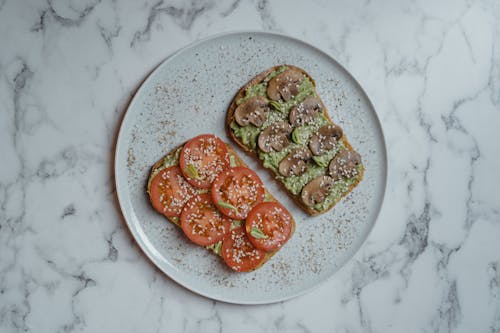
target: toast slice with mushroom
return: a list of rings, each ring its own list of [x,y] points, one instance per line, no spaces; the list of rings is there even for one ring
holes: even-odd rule
[[[260,159],[264,167],[268,169],[301,208],[310,215],[322,214],[334,207],[339,201],[356,187],[363,178],[364,168],[360,154],[353,149],[341,127],[333,122],[315,88],[315,83],[312,77],[302,69],[291,65],[282,65],[269,68],[252,79],[238,91],[228,108],[226,116],[226,130],[230,138],[248,154]]]

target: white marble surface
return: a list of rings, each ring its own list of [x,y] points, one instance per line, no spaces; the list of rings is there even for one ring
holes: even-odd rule
[[[500,3],[496,1],[258,1],[30,1],[0,0],[0,332],[459,332],[500,332],[500,155],[498,128],[500,124]],[[360,81],[374,103],[384,127],[389,153],[389,179],[386,199],[379,220],[361,251],[333,278],[310,293],[283,303],[261,306],[238,306],[216,302],[193,294],[164,276],[143,256],[125,227],[116,201],[112,165],[114,139],[129,98],[145,76],[168,55],[179,48],[202,37],[234,29],[259,29],[279,31],[308,41],[333,55]]]

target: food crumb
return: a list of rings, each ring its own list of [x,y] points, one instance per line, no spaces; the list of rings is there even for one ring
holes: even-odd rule
[[[130,167],[135,163],[136,159],[132,148],[130,148],[128,149],[127,166]]]

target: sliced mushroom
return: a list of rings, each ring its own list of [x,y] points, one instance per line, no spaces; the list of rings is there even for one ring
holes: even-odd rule
[[[290,100],[291,97],[297,95],[299,91],[299,86],[303,79],[304,75],[300,72],[295,70],[289,69],[279,74],[270,80],[268,84],[267,91],[269,98],[276,101],[282,98],[286,101]]]
[[[290,144],[288,137],[292,130],[292,128],[288,122],[278,122],[274,123],[261,132],[258,138],[258,145],[261,150],[268,153],[269,152],[274,151],[278,152],[282,150]]]
[[[296,106],[290,111],[289,118],[291,125],[295,127],[303,125],[314,121],[319,112],[321,112],[323,108],[322,104],[319,98],[314,97],[307,98]]]
[[[301,198],[304,204],[308,206],[314,206],[315,204],[323,202],[328,195],[332,189],[334,185],[334,180],[328,176],[323,175],[317,177],[304,186],[303,190],[302,188]]]
[[[349,150],[343,150],[336,155],[332,160],[329,165],[329,173],[331,177],[335,180],[339,180],[343,178],[352,178],[358,174],[358,167],[361,163],[361,158],[360,154],[355,151]]]
[[[234,115],[236,123],[243,127],[253,124],[257,127],[261,127],[266,119],[266,113],[269,109],[269,105],[267,99],[262,96],[256,96],[250,98],[236,108]]]
[[[280,174],[286,177],[293,175],[297,175],[298,176],[303,174],[307,169],[306,161],[310,159],[313,156],[308,148],[302,147],[304,148],[297,148],[292,150],[279,164],[278,169]]]
[[[337,144],[338,140],[342,137],[343,133],[342,129],[338,126],[332,125],[325,125],[319,129],[317,134],[313,135],[309,143],[309,147],[314,155],[321,155],[326,151],[331,149]]]

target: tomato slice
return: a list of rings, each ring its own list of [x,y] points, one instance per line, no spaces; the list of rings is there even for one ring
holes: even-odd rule
[[[156,210],[168,217],[178,217],[185,203],[194,196],[196,189],[185,180],[178,165],[161,170],[151,181],[149,192],[151,203]]]
[[[263,201],[264,197],[264,189],[262,181],[256,173],[250,169],[245,167],[232,167],[223,172],[217,177],[212,186],[212,198],[218,209],[225,215],[238,220],[245,219],[253,207]]]
[[[226,146],[222,140],[215,135],[205,134],[196,137],[187,142],[184,146],[180,154],[179,161],[180,167],[183,174],[189,183],[199,188],[209,188],[218,174],[230,166],[229,158]]]
[[[221,214],[213,204],[209,193],[197,195],[187,202],[184,207],[180,216],[181,226],[186,236],[194,243],[203,246],[207,246],[219,242],[230,230],[231,224],[231,220],[227,217]]]
[[[255,207],[248,215],[245,224],[246,231],[250,241],[257,248],[266,252],[278,250],[281,246],[287,242],[291,235],[293,219],[290,213],[280,204],[276,202],[263,202]]]
[[[222,257],[228,266],[235,271],[240,272],[246,272],[254,270],[262,263],[265,258],[266,253],[265,252],[254,247],[247,236],[244,228],[241,226],[234,229],[223,239],[222,246]]]

